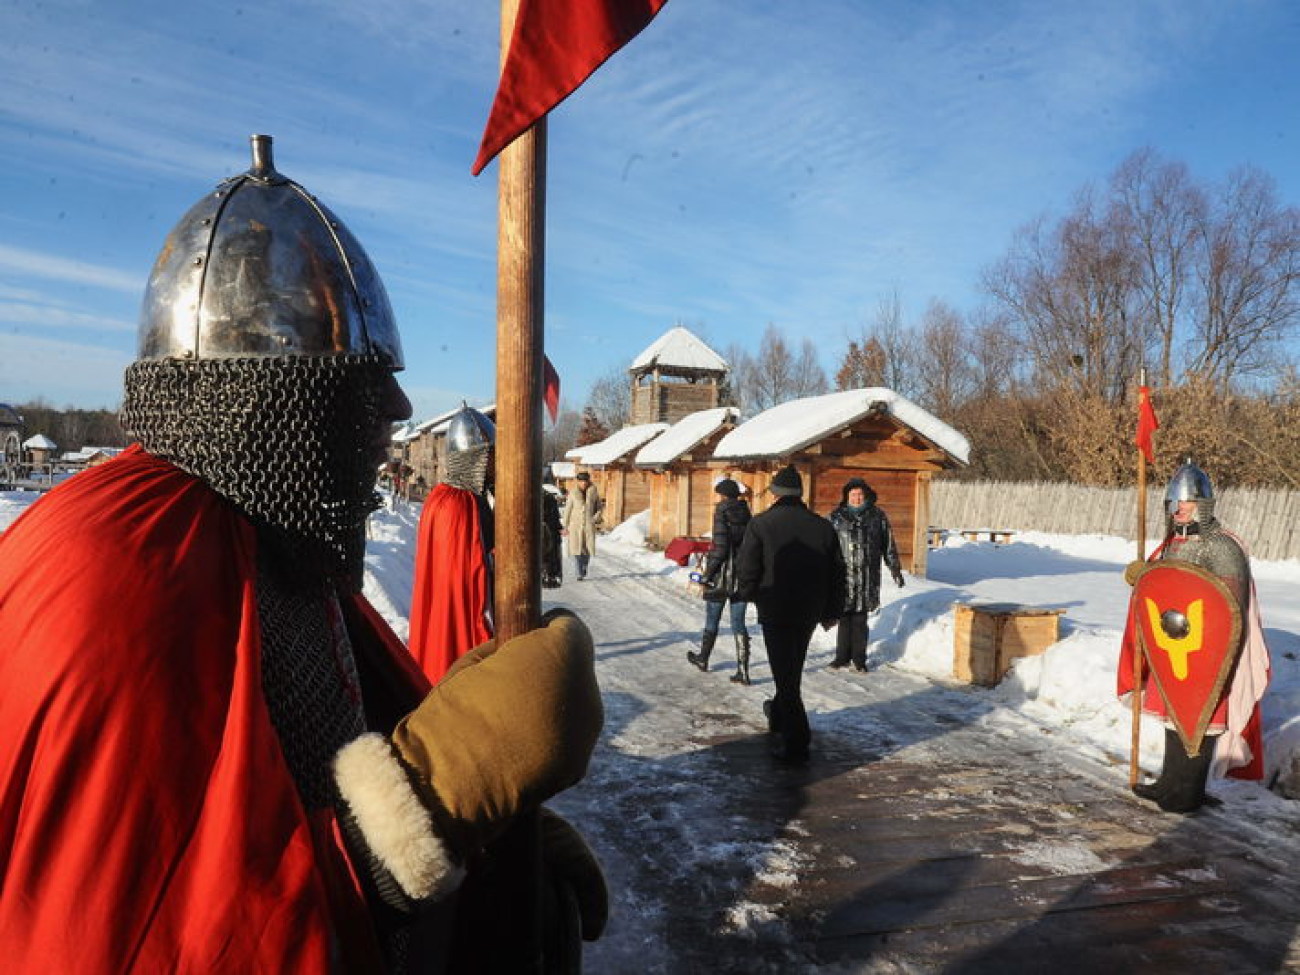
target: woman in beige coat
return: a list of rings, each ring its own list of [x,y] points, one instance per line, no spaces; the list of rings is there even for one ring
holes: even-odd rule
[[[576,565],[576,576],[579,581],[585,578],[590,559],[596,548],[596,532],[601,524],[602,503],[595,486],[591,483],[589,473],[583,472],[577,475],[575,487],[569,493],[563,514],[563,534],[567,539],[569,553],[574,557]]]

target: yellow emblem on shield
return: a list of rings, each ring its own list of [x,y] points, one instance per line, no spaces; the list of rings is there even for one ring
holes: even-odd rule
[[[1186,680],[1189,673],[1189,654],[1199,651],[1203,644],[1204,600],[1196,599],[1188,606],[1186,615],[1189,631],[1181,637],[1175,637],[1166,632],[1162,624],[1161,611],[1154,600],[1147,596],[1145,600],[1151,631],[1159,648],[1169,656],[1173,676],[1179,680]]]

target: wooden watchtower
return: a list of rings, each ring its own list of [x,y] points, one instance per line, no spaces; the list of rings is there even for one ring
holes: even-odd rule
[[[660,423],[673,424],[691,414],[720,406],[723,383],[729,371],[726,361],[686,328],[679,325],[671,329],[636,357],[629,369],[632,383],[631,407],[629,425]]]

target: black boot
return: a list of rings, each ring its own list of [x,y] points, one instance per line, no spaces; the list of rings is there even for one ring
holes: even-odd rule
[[[690,663],[702,671],[708,671],[710,655],[716,641],[717,632],[705,632],[702,636],[700,653],[688,652],[687,658]]]
[[[736,673],[730,678],[731,682],[749,686],[751,682],[749,674],[750,648],[750,639],[748,635],[737,634],[735,638],[737,663]]]
[[[1154,783],[1134,785],[1133,791],[1140,797],[1154,801],[1165,812],[1189,813],[1199,808],[1206,802],[1205,787],[1214,747],[1212,738],[1203,738],[1198,756],[1189,756],[1177,732],[1167,728],[1161,776]]]

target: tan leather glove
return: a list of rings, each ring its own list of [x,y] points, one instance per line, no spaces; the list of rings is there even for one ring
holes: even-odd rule
[[[460,885],[465,859],[508,827],[518,813],[536,808],[546,799],[581,780],[604,719],[595,675],[592,637],[583,622],[568,612],[549,613],[542,626],[497,648],[492,640],[458,660],[418,707],[399,723],[390,739],[378,734],[364,735],[343,748],[335,758],[335,779],[340,799],[340,819],[358,835],[382,871],[372,869],[382,893],[387,872],[405,896],[416,902],[442,897]]]
[[[541,838],[541,853],[545,870],[552,879],[567,884],[574,893],[577,902],[582,940],[595,941],[601,936],[608,919],[608,889],[599,861],[577,829],[561,816],[543,806],[539,818]]]

